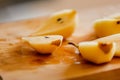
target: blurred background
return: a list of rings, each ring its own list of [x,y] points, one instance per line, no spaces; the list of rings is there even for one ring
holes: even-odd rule
[[[79,12],[80,17],[83,21],[92,16],[97,16],[90,19],[88,20],[94,20],[95,18],[99,18],[105,16],[109,14],[112,14],[120,12],[119,10],[120,8],[120,0],[0,0],[0,22],[6,22],[19,20],[24,19],[32,18],[40,16],[44,16],[57,11],[59,10],[66,9],[70,8],[75,9]],[[83,14],[85,15],[87,16],[83,16]],[[92,15],[93,14],[95,15]]]

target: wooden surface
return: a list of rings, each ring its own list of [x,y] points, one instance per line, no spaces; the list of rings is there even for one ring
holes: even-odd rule
[[[39,55],[35,50],[28,46],[22,43],[20,39],[23,36],[27,36],[31,33],[35,31],[46,19],[46,18],[38,17],[38,18],[26,20],[19,21],[6,23],[1,23],[0,26],[0,75],[2,76],[3,80],[120,80],[119,73],[120,75],[120,58],[115,58],[110,62],[105,64],[99,65],[97,65],[84,61],[78,53],[74,47],[69,45],[62,45],[62,47],[57,51],[56,51],[51,55]],[[95,19],[105,16],[102,12],[104,12],[103,6],[103,8],[99,8],[101,11],[96,12],[96,15],[92,14],[91,13],[91,18],[88,18],[89,12],[88,10],[88,13],[84,12],[80,16],[82,20],[78,23],[81,23],[76,29],[74,33],[74,34],[67,40],[72,41],[77,43],[81,41],[90,40],[94,39],[94,32],[93,32],[91,24]],[[112,14],[109,12],[116,11],[118,9],[114,9],[110,11],[106,14]],[[97,9],[97,8],[90,10],[93,11]],[[83,16],[88,16],[86,17],[81,17]]]

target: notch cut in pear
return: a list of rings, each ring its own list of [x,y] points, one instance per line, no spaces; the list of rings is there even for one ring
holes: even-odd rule
[[[109,42],[115,42],[116,44],[116,48],[117,48],[114,56],[120,57],[120,34],[116,34],[108,36],[100,38],[99,38],[94,41],[96,41],[104,43],[109,43],[107,42],[111,43]]]
[[[99,46],[101,50],[105,53],[109,53],[109,51],[110,51],[112,47],[112,43],[102,43],[100,42],[98,46]]]

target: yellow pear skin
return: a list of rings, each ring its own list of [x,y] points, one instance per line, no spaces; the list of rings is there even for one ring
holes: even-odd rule
[[[62,44],[63,36],[59,35],[45,35],[47,36],[43,36],[31,37],[24,37],[21,39],[25,42],[26,42],[37,51],[41,54],[50,54],[54,51]]]
[[[78,46],[79,46],[79,49],[81,54],[84,59],[91,62],[96,64],[100,64],[105,63],[111,61],[111,60],[113,57],[115,53],[116,49],[116,43],[112,42],[114,43],[101,43],[94,41],[90,41],[88,42],[80,42]]]
[[[72,35],[72,33],[73,33],[77,23],[76,18],[76,11],[72,9],[68,10],[65,10],[52,14],[47,21],[46,21],[42,27],[41,27],[36,31],[32,34],[30,35],[33,36],[48,35],[61,35],[65,38],[66,38]]]

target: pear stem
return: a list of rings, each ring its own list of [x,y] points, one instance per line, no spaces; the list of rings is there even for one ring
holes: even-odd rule
[[[75,46],[76,48],[80,47],[78,45],[72,42],[68,42],[68,44]]]

